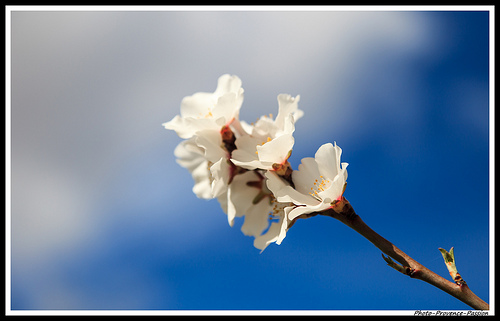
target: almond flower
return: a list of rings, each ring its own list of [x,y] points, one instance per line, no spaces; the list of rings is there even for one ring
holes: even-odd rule
[[[200,131],[193,137],[180,143],[174,151],[174,154],[177,158],[177,163],[189,170],[193,177],[195,184],[193,191],[199,198],[208,199],[216,198],[227,191],[227,187],[230,181],[235,174],[234,165],[229,161],[230,154],[224,146],[222,135],[217,131],[207,129]]]
[[[181,138],[188,139],[192,137],[195,133],[201,130],[210,129],[219,131],[225,126],[229,126],[233,121],[238,119],[240,110],[243,100],[243,89],[241,80],[236,76],[226,74],[219,77],[217,88],[213,93],[201,92],[195,93],[194,95],[185,97],[181,103],[180,115],[175,116],[172,120],[163,124],[166,129],[174,130]]]
[[[294,98],[289,95],[283,94],[278,95],[279,110],[275,120],[272,119],[272,115],[267,116],[263,116],[253,125],[248,125],[242,122],[242,128],[244,128],[247,134],[239,137],[235,140],[236,149],[232,154],[231,159],[234,164],[243,168],[251,170],[255,169],[274,170],[284,168],[291,153],[294,143],[293,133],[295,129],[294,123],[303,115],[303,111],[298,109],[298,103],[300,96]]]
[[[347,176],[347,163],[341,163],[340,160],[342,149],[335,144],[328,143],[321,146],[316,153],[314,158],[303,158],[297,170],[293,171],[292,178],[294,186],[284,185],[282,180],[276,173],[269,171],[264,175],[269,179],[268,186],[279,202],[290,202],[294,204],[294,208],[287,212],[287,218],[291,221],[303,214],[326,210],[341,199],[345,187]]]
[[[302,117],[303,112],[297,108],[300,96],[293,97],[285,94],[278,95],[279,110],[275,120],[272,115],[263,116],[251,125],[239,121],[239,112],[244,97],[240,79],[236,76],[224,75],[218,79],[217,89],[212,93],[201,92],[184,98],[181,104],[181,113],[162,126],[175,131],[183,140],[174,151],[178,163],[190,171],[194,181],[193,192],[199,197],[205,199],[216,198],[227,215],[229,225],[233,226],[236,216],[245,218],[240,230],[246,235],[254,237],[254,246],[262,251],[271,243],[280,244],[286,236],[287,231],[294,219],[304,214],[328,209],[341,198],[347,177],[346,163],[340,163],[341,148],[328,143],[319,148],[314,158],[304,158],[297,171],[293,171],[288,161],[294,144],[295,121]]]
[[[199,167],[187,166],[195,180],[196,196],[207,199],[214,198],[227,191],[227,186],[231,178],[233,164],[229,161],[231,152],[234,147],[234,131],[241,131],[238,118],[243,99],[243,90],[239,77],[226,74],[219,77],[217,87],[214,93],[199,92],[184,98],[181,103],[180,115],[175,116],[172,120],[163,124],[164,128],[174,130],[182,138],[189,139],[190,143],[184,145],[177,150],[184,157],[179,164],[187,164],[188,153],[184,149],[188,146],[190,154],[200,163],[207,165],[203,170]],[[211,195],[206,189],[208,181],[210,187]],[[204,159],[200,159],[200,154]],[[204,180],[201,179],[203,174]],[[203,185],[204,189],[200,190]]]

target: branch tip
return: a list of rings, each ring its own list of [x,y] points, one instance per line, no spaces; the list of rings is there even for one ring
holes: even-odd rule
[[[403,266],[394,262],[389,256],[386,257],[382,254],[383,259],[386,261],[387,265],[393,268],[399,272],[408,276],[413,277],[415,270],[409,267],[405,266]]]
[[[445,264],[450,274],[450,275],[456,284],[460,286],[466,285],[465,281],[458,272],[455,261],[454,253],[454,249],[452,246],[449,252],[442,248],[438,248],[441,253],[445,262]]]

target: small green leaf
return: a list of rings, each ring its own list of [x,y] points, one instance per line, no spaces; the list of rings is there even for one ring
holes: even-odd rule
[[[452,247],[449,252],[441,248],[438,249],[441,253],[443,257],[448,270],[452,278],[457,282],[457,278],[461,278],[457,270],[455,262],[454,253],[454,248]]]
[[[439,248],[439,250],[441,253],[444,259],[446,264],[450,263],[454,263],[454,252],[453,254],[454,248],[452,247],[449,252],[442,248]]]

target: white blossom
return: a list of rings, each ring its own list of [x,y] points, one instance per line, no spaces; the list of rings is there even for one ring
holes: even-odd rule
[[[304,113],[298,109],[298,103],[300,96],[294,98],[289,95],[283,94],[278,95],[279,110],[275,120],[272,119],[272,115],[267,116],[263,116],[252,126],[246,124],[242,127],[247,129],[247,135],[243,135],[236,139],[235,144],[237,149],[232,153],[231,158],[232,162],[236,165],[248,169],[255,169],[274,170],[273,166],[285,164],[290,156],[294,143],[293,133],[295,129],[295,121],[299,119]]]
[[[268,186],[279,202],[292,202],[295,206],[292,210],[288,212],[288,219],[292,220],[303,214],[326,210],[332,206],[335,202],[341,199],[345,186],[347,178],[347,163],[341,163],[340,158],[342,150],[335,144],[328,143],[321,146],[316,153],[314,158],[303,158],[297,170],[293,172],[292,179],[294,186],[279,184],[282,180],[276,173],[270,172],[266,172],[266,176],[269,180]]]
[[[199,92],[182,100],[180,114],[162,126],[174,130],[183,140],[174,151],[178,163],[190,172],[194,181],[193,192],[199,197],[205,199],[216,198],[226,214],[229,225],[233,226],[236,217],[245,218],[240,230],[246,235],[254,237],[254,246],[262,251],[271,243],[281,244],[294,219],[304,214],[326,210],[341,199],[347,178],[346,163],[340,163],[341,149],[337,145],[325,144],[318,149],[314,158],[304,158],[296,171],[292,170],[288,162],[294,143],[295,122],[303,115],[302,110],[298,109],[299,96],[293,97],[286,94],[278,95],[278,113],[274,120],[272,115],[262,116],[254,123],[250,124],[239,120],[239,113],[243,100],[243,91],[240,80],[237,76],[223,75],[218,80],[217,88],[213,93]]]
[[[238,119],[240,110],[243,100],[243,89],[241,80],[236,76],[226,74],[219,77],[217,88],[213,93],[201,92],[195,93],[194,95],[185,97],[181,103],[180,115],[175,116],[172,120],[163,124],[164,128],[173,130],[177,133],[179,137],[186,139],[190,138],[197,132],[201,130],[208,129],[219,131],[222,127],[230,125],[233,121]]]

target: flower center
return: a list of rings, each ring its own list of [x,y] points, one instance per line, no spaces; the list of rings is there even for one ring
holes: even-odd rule
[[[280,219],[284,212],[284,208],[290,206],[292,206],[292,203],[282,203],[277,201],[275,197],[271,196],[270,202],[272,206],[272,208],[269,212],[269,219],[271,220],[276,219]]]
[[[199,113],[197,118],[199,119],[203,118],[207,119],[208,118],[212,118],[213,116],[212,111],[212,107],[211,109],[209,106],[208,111],[204,116],[202,112]]]
[[[229,125],[226,125],[222,127],[220,131],[224,147],[229,154],[231,154],[236,148],[235,142],[236,138],[233,132],[230,128]]]
[[[322,192],[330,186],[330,180],[326,179],[322,176],[320,176],[320,180],[316,179],[315,178],[315,182],[312,184],[315,186],[311,187],[311,192],[309,192],[310,195],[319,200],[321,200],[321,198],[319,195],[320,192]]]

